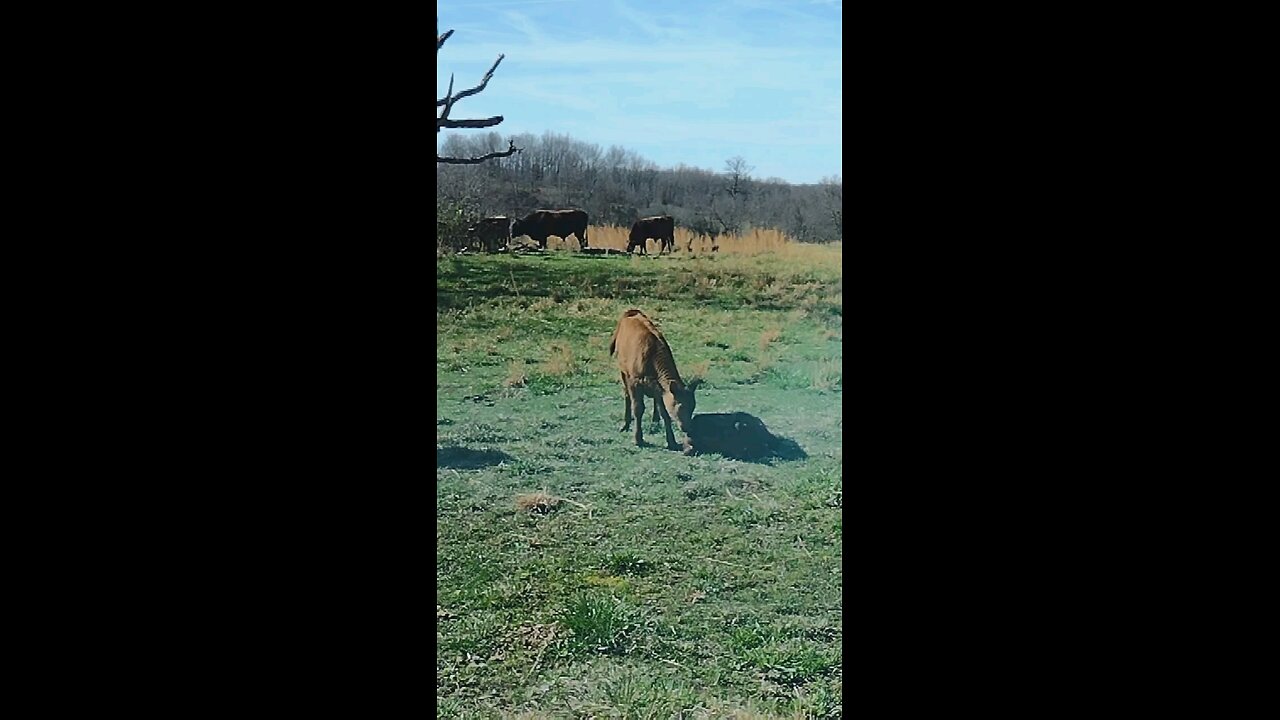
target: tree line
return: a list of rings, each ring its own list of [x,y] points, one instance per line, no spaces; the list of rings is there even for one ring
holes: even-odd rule
[[[629,227],[637,219],[650,215],[669,214],[680,227],[708,235],[741,234],[756,228],[774,228],[799,241],[828,242],[842,240],[842,180],[832,176],[815,185],[793,185],[777,178],[759,179],[752,177],[752,169],[742,157],[729,158],[720,172],[684,166],[664,169],[633,152],[615,145],[607,149],[548,131],[540,136],[520,133],[505,140],[496,132],[451,135],[440,145],[436,154],[464,158],[489,156],[479,164],[437,164],[437,242],[455,246],[464,240],[465,228],[481,217],[493,215],[521,216],[537,209],[580,208],[588,213],[591,224]]]
[[[722,173],[682,165],[664,170],[635,153],[615,145],[606,149],[547,131],[540,137],[522,133],[509,139],[505,148],[497,132],[474,136],[450,135],[437,150],[437,246],[442,249],[461,247],[466,241],[466,229],[486,215],[520,217],[536,209],[584,209],[593,224],[627,227],[643,216],[669,214],[678,225],[708,236],[745,233],[754,228],[773,228],[803,242],[830,242],[842,240],[842,184],[839,177],[826,178],[817,185],[792,185],[776,178],[756,180],[743,157],[728,158]],[[501,53],[476,86],[456,91],[452,74],[445,96],[437,99],[437,135],[444,129],[483,129],[501,124],[503,116],[461,119],[450,116],[457,102],[484,91],[504,57]],[[437,20],[437,56],[454,31],[439,32]]]

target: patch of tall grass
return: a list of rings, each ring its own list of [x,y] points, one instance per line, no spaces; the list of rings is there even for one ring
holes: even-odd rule
[[[773,229],[754,229],[742,235],[723,235],[713,239],[699,235],[685,228],[675,227],[673,254],[682,255],[737,254],[752,255],[767,253],[804,253],[804,244],[796,242],[780,231]],[[589,226],[588,233],[591,248],[607,248],[626,251],[630,229],[616,226]],[[578,251],[578,246],[573,239],[566,243],[555,237],[548,239],[548,250]],[[648,239],[645,252],[657,255],[660,249],[660,242]]]

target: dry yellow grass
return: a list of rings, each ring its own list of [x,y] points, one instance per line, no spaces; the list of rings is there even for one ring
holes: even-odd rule
[[[561,499],[542,491],[524,494],[515,497],[515,503],[517,508],[522,511],[546,514],[560,504]]]
[[[780,336],[782,332],[781,328],[776,327],[772,327],[762,332],[759,343],[761,351],[766,350],[770,344],[776,340]]]
[[[707,379],[709,375],[712,364],[710,360],[702,360],[702,361],[691,363],[688,367],[688,371],[685,375],[684,379],[688,382],[695,378]]]
[[[553,236],[547,238],[547,251],[580,252],[580,246],[577,239],[571,236],[567,241],[561,238]],[[588,232],[588,236],[591,247],[596,247],[595,240],[595,227],[589,227]]]
[[[836,389],[842,386],[842,365],[837,359],[826,359],[814,367],[811,386],[816,389],[823,390],[829,390]]]
[[[535,301],[529,306],[528,311],[531,314],[536,314],[554,307],[557,305],[557,301],[548,296]]]
[[[504,387],[523,387],[527,385],[528,377],[524,365],[522,361],[517,360],[510,363],[508,375],[503,382]]]
[[[572,373],[575,369],[573,352],[568,343],[562,342],[552,342],[550,346],[550,351],[548,357],[541,366],[542,371],[549,375],[564,375]]]
[[[697,236],[690,230],[676,226],[674,254],[704,255],[713,253],[712,247],[718,248],[715,253],[742,254],[750,255],[765,253],[790,252],[802,244],[793,241],[782,232],[772,229],[756,229],[744,235],[727,235],[718,237],[714,242],[704,236]],[[589,226],[588,234],[591,248],[608,248],[625,251],[628,242],[629,228],[610,226]],[[572,240],[566,244],[554,238],[548,240],[548,249],[578,250],[577,242]],[[656,240],[648,240],[645,250],[651,254],[657,254],[661,246]]]

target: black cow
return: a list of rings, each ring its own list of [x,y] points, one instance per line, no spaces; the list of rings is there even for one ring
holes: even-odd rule
[[[692,233],[687,242],[686,249],[688,252],[692,252],[692,246],[694,241],[702,237],[706,237],[710,241],[712,253],[718,251],[719,247],[717,240],[718,236],[724,234],[725,230],[722,224],[718,225],[707,218],[703,217],[696,217],[689,226]]]
[[[504,216],[495,216],[481,219],[477,224],[468,228],[468,238],[472,246],[479,250],[491,253],[497,252],[501,248],[506,248],[510,239],[511,220]]]
[[[570,234],[576,236],[582,249],[586,249],[588,245],[587,229],[589,217],[585,211],[576,210],[537,210],[522,218],[515,221],[511,229],[511,237],[526,235],[538,243],[540,248],[545,249],[548,237],[553,235],[566,240]]]
[[[629,254],[638,246],[642,254],[646,254],[646,241],[650,238],[656,239],[660,241],[659,255],[664,249],[672,251],[674,244],[674,222],[672,217],[667,215],[660,215],[640,219],[634,223],[630,232],[627,249]]]

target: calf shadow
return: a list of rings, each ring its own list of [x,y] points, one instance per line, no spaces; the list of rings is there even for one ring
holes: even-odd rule
[[[503,452],[494,450],[475,450],[470,448],[455,446],[447,446],[437,448],[437,468],[476,469],[505,462],[514,462],[515,458]]]
[[[773,434],[758,417],[743,412],[695,414],[686,429],[695,454],[718,454],[724,457],[760,463],[768,463],[772,460],[802,460],[809,456],[794,440]]]

